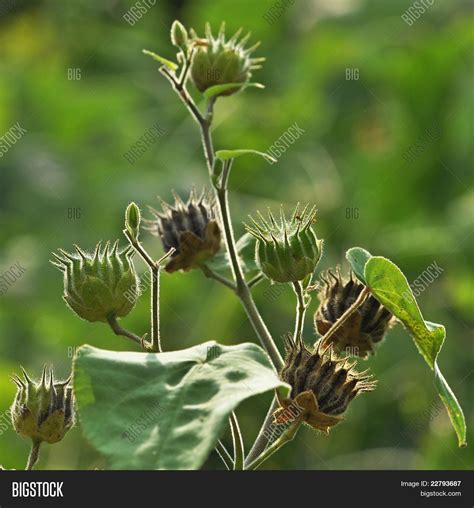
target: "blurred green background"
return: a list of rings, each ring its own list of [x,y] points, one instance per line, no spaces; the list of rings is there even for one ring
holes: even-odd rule
[[[473,255],[473,71],[472,44],[474,17],[468,1],[436,2],[411,26],[400,17],[412,2],[388,0],[295,0],[277,20],[264,15],[276,2],[243,0],[160,0],[132,25],[123,18],[133,2],[112,0],[63,2],[0,0],[0,137],[18,122],[28,132],[0,158],[0,275],[18,261],[27,270],[0,298],[0,464],[7,468],[24,468],[29,445],[13,432],[5,416],[15,392],[8,376],[22,365],[38,376],[43,362],[53,362],[60,376],[68,375],[74,349],[84,343],[124,351],[130,345],[103,325],[80,321],[62,303],[62,276],[48,262],[52,249],[72,247],[72,242],[90,250],[98,240],[121,238],[124,210],[128,202],[157,205],[157,195],[170,200],[172,188],[185,197],[192,185],[203,187],[207,177],[197,129],[151,59],[141,54],[142,47],[174,59],[168,27],[176,17],[202,34],[207,19],[215,28],[226,19],[229,33],[243,25],[263,44],[256,54],[268,60],[254,78],[266,85],[266,90],[250,90],[217,102],[214,132],[216,147],[268,149],[295,121],[305,132],[272,167],[258,158],[244,158],[236,162],[231,180],[231,204],[238,235],[248,213],[282,203],[288,209],[299,201],[315,203],[320,211],[316,231],[327,242],[321,269],[344,263],[345,249],[357,245],[394,260],[412,281],[434,262],[444,271],[418,298],[426,319],[445,323],[448,335],[439,363],[463,406],[470,429],[467,449],[459,450],[446,412],[439,409],[431,373],[400,325],[391,331],[375,357],[366,362],[380,381],[377,390],[354,401],[345,420],[326,437],[305,429],[296,440],[266,463],[265,468],[346,469],[464,469],[474,467],[472,432],[474,426]],[[228,345],[256,338],[233,294],[196,272],[162,276],[162,335],[165,348],[180,349],[212,338]],[[44,447],[39,468],[88,469],[106,466],[75,427],[60,444]],[[256,300],[277,341],[293,327],[294,295],[288,287],[271,297],[267,281],[255,289]],[[257,433],[271,395],[247,402],[237,410],[248,444]],[[132,165],[123,156],[149,128],[158,123],[167,132]],[[140,335],[148,331],[148,294],[123,323]],[[318,302],[315,297],[306,325],[306,341],[314,341],[311,318]],[[158,240],[147,237],[146,246],[157,256],[162,252]],[[417,144],[419,154],[407,163],[406,151]],[[205,467],[223,467],[214,455]]]

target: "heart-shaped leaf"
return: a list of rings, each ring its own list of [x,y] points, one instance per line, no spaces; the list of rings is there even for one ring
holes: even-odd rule
[[[208,88],[203,92],[204,97],[207,99],[217,96],[222,93],[235,89],[251,87],[259,88],[262,89],[266,87],[260,83],[248,82],[250,83],[230,83],[215,85]]]
[[[445,405],[457,435],[460,448],[466,445],[466,425],[464,415],[461,406],[443,376],[437,364],[437,358],[446,336],[445,327],[440,324],[431,323],[424,320],[414,295],[404,274],[394,263],[383,257],[370,257],[365,264],[364,278],[372,294],[404,324],[411,334],[416,346],[428,365],[435,372],[435,385],[441,399]]]
[[[78,350],[74,364],[74,388],[81,426],[86,437],[92,445],[107,458],[112,469],[196,469],[201,467],[224,430],[229,414],[246,398],[277,388],[285,398],[289,395],[289,386],[279,380],[266,355],[260,347],[254,344],[246,343],[235,346],[223,346],[212,341],[185,350],[158,354],[107,351],[85,346]]]
[[[222,160],[226,160],[233,159],[246,155],[258,155],[264,158],[269,162],[274,163],[278,161],[266,153],[251,149],[236,149],[234,150],[220,150],[216,152],[216,157]]]
[[[178,65],[175,63],[151,51],[143,49],[142,52],[147,55],[152,57],[152,58],[168,68],[173,71],[174,71],[178,69]]]

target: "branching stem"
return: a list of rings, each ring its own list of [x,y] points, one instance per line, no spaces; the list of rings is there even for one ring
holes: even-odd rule
[[[302,417],[300,416],[299,418],[295,419],[292,423],[278,439],[262,453],[252,462],[248,466],[246,469],[251,470],[255,470],[272,455],[282,447],[286,443],[293,440],[296,434],[299,429],[302,422]]]

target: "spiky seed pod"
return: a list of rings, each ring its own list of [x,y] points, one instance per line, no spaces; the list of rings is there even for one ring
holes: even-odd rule
[[[282,207],[280,211],[280,219],[278,223],[270,211],[268,221],[257,211],[260,222],[255,221],[251,216],[253,226],[246,225],[246,230],[256,238],[256,262],[263,274],[273,281],[281,283],[295,282],[303,280],[314,272],[322,253],[322,241],[318,240],[312,227],[316,214],[315,206],[309,210],[308,204],[300,213],[298,204],[290,220],[286,219]]]
[[[75,245],[76,252],[71,254],[60,249],[58,254],[53,253],[54,260],[50,262],[64,272],[64,293],[63,297],[69,307],[80,317],[92,322],[100,321],[105,323],[112,317],[124,317],[133,309],[136,300],[126,296],[132,294],[136,294],[138,289],[138,278],[131,258],[133,251],[131,246],[119,251],[117,240],[112,247],[108,241],[102,249],[100,241],[97,245],[93,254],[86,253]]]
[[[45,365],[40,381],[33,381],[22,367],[23,379],[15,374],[11,378],[17,387],[16,397],[11,407],[12,424],[16,432],[24,437],[28,437],[36,443],[42,442],[55,443],[61,440],[74,423],[74,408],[72,388],[69,379],[62,381],[55,380],[53,370],[48,371]]]
[[[162,213],[150,207],[155,219],[144,221],[148,226],[148,230],[161,239],[165,253],[172,248],[176,249],[164,269],[169,273],[180,270],[187,271],[197,268],[207,260],[213,257],[219,251],[221,242],[221,232],[217,220],[213,201],[204,192],[198,197],[193,189],[187,202],[182,201],[176,194],[174,206],[162,201]]]
[[[375,351],[375,345],[380,342],[393,322],[391,313],[371,295],[352,315],[348,320],[333,336],[331,340],[335,350],[364,358]],[[324,335],[338,319],[354,302],[363,290],[364,286],[353,278],[352,273],[347,281],[343,280],[338,266],[336,272],[328,271],[326,275],[320,276],[325,285],[319,295],[320,305],[314,316],[315,328],[319,334]]]
[[[218,85],[240,83],[244,84],[250,81],[252,70],[261,68],[260,64],[266,58],[252,58],[251,55],[261,43],[257,43],[246,49],[245,45],[250,37],[250,32],[239,41],[242,29],[237,32],[227,41],[225,37],[225,23],[222,23],[217,37],[213,36],[209,23],[207,23],[205,28],[206,38],[199,38],[194,30],[191,30],[192,39],[190,43],[195,45],[196,51],[192,63],[190,73],[192,81],[198,90],[202,92],[213,86]],[[231,95],[239,91],[243,87],[235,87],[217,94],[221,96]]]
[[[275,423],[284,423],[292,419],[297,415],[301,417],[305,423],[318,430],[328,433],[330,428],[343,420],[342,416],[350,403],[359,393],[372,391],[377,384],[367,372],[359,373],[354,368],[355,362],[348,365],[348,359],[341,359],[334,354],[331,346],[323,347],[319,341],[312,352],[299,340],[296,344],[290,336],[286,340],[286,360],[280,375],[282,380],[292,387],[290,399],[280,400],[280,408],[274,413]]]

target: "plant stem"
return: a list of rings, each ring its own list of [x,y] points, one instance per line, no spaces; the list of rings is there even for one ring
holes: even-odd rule
[[[284,445],[288,442],[293,440],[303,420],[301,416],[299,418],[295,419],[292,423],[278,439],[269,447],[258,456],[254,461],[250,463],[246,469],[251,470],[255,470],[272,455]]]
[[[227,184],[231,166],[231,161],[225,161],[224,169],[220,186],[216,187],[213,181],[215,159],[212,138],[210,131],[210,126],[212,122],[212,112],[215,99],[209,99],[206,118],[201,113],[187,91],[185,83],[180,83],[173,74],[163,67],[159,70],[170,82],[200,128],[204,152],[211,181],[216,193],[220,213],[224,230],[225,241],[231,264],[231,268],[236,286],[236,292],[261,343],[267,352],[276,370],[280,370],[283,365],[283,360],[254,302],[248,286],[244,278],[237,252],[231,221],[228,202]]]
[[[174,253],[175,249],[173,248],[169,251],[157,261],[155,262],[142,246],[137,237],[132,236],[126,228],[123,232],[134,249],[138,252],[142,259],[148,266],[150,271],[152,284],[151,289],[151,337],[151,342],[147,343],[143,339],[139,339],[141,345],[145,351],[152,352],[162,352],[159,324],[159,294],[160,272],[160,267],[161,263]]]
[[[265,276],[261,273],[255,275],[248,283],[249,288],[252,288],[263,280]]]
[[[252,462],[266,449],[268,442],[267,434],[267,430],[273,425],[273,415],[274,411],[278,408],[278,402],[275,396],[268,410],[267,414],[263,423],[255,440],[253,445],[248,454],[245,461],[245,468]]]
[[[108,316],[107,321],[114,333],[119,336],[123,336],[128,338],[140,345],[142,344],[142,338],[131,332],[121,327],[115,315],[111,314],[113,315]]]
[[[41,441],[36,441],[32,443],[32,444],[27,463],[25,470],[32,470],[39,458],[39,452],[41,444]]]
[[[366,300],[370,293],[369,288],[365,287],[354,302],[339,318],[331,327],[321,339],[321,346],[326,345],[338,331],[348,320],[351,316]]]
[[[217,199],[221,216],[222,223],[224,230],[224,236],[233,274],[234,280],[236,284],[236,293],[239,298],[256,333],[269,356],[276,370],[279,371],[283,366],[283,360],[256,306],[247,283],[244,278],[237,253],[230,215],[228,199],[227,182],[230,169],[230,163],[225,165],[223,173],[221,185],[216,189]]]
[[[296,318],[294,335],[293,340],[297,343],[301,344],[303,340],[302,336],[303,332],[304,324],[304,319],[307,307],[305,300],[303,287],[301,281],[293,282],[293,286],[297,299]]]
[[[233,410],[229,418],[233,442],[234,454],[234,459],[233,461],[234,465],[233,470],[244,470],[245,452],[243,439],[238,420],[236,415]]]
[[[236,288],[235,284],[231,281],[210,269],[207,265],[203,264],[202,266],[201,264],[201,269],[206,277],[210,278],[215,280],[234,291],[236,290]]]
[[[220,441],[219,439],[218,444],[215,448],[215,450],[220,458],[224,464],[227,470],[232,470],[234,466],[233,461],[231,456],[224,445],[221,440]]]

